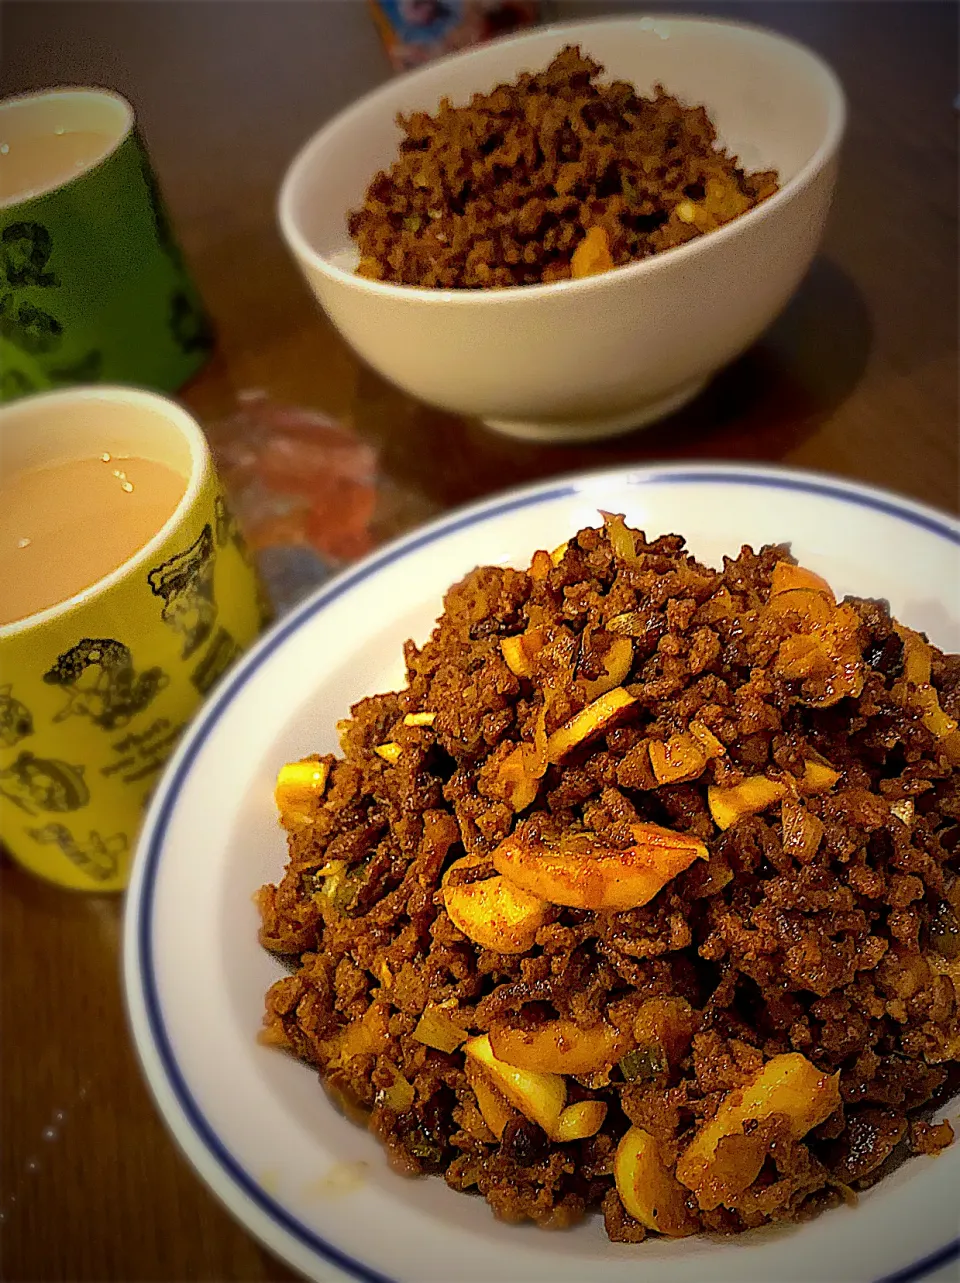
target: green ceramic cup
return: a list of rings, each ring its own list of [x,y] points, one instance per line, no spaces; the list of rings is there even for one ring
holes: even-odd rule
[[[62,88],[0,101],[0,401],[38,390],[82,383],[131,383],[166,392],[177,390],[204,363],[212,347],[212,330],[197,292],[186,271],[129,103],[113,92],[100,89]]]

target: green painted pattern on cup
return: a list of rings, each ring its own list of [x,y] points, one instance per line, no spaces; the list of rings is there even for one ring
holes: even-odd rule
[[[204,363],[212,347],[212,329],[197,292],[185,269],[145,149],[134,129],[103,161],[61,187],[0,210],[0,401],[45,388],[103,381],[138,384],[164,392],[177,389]]]

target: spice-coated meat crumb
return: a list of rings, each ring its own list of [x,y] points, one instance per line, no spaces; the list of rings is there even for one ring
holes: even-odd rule
[[[397,160],[371,180],[363,204],[349,215],[348,227],[358,249],[360,275],[403,285],[449,288],[485,288],[545,283],[608,270],[694,240],[748,211],[778,189],[775,171],[746,172],[718,143],[716,129],[704,106],[686,106],[658,85],[651,97],[641,97],[628,82],[601,82],[602,67],[569,45],[539,74],[526,73],[459,108],[444,99],[435,115],[420,111],[397,118],[404,135]]]
[[[342,756],[317,759],[322,791],[288,815],[289,862],[280,882],[259,891],[263,946],[287,957],[293,969],[267,993],[264,1039],[314,1065],[337,1103],[373,1129],[399,1172],[440,1174],[454,1189],[482,1194],[501,1219],[564,1227],[596,1209],[613,1239],[636,1243],[649,1233],[738,1232],[772,1221],[802,1218],[867,1186],[907,1152],[936,1153],[953,1139],[949,1124],[929,1124],[929,1110],[956,1090],[960,1044],[960,734],[960,661],[892,620],[885,602],[834,598],[827,585],[794,564],[786,547],[744,548],[717,571],[694,560],[676,534],[651,540],[610,516],[524,571],[482,566],[448,591],[437,627],[423,646],[406,643],[407,687],[360,701],[340,727]],[[658,1204],[647,1209],[629,1187],[638,1163],[656,1164]],[[504,1064],[535,1069],[536,1091],[511,1087]],[[587,888],[629,907],[583,908]],[[374,751],[387,743],[399,746],[391,761]],[[796,1099],[775,1093],[790,1076]]]

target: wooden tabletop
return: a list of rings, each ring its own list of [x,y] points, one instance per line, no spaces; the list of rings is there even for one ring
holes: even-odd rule
[[[321,317],[279,239],[274,212],[277,185],[295,149],[325,118],[390,74],[376,34],[361,0],[265,1],[143,0],[139,3],[6,2],[2,9],[2,93],[67,82],[112,85],[135,102],[187,256],[216,323],[219,349],[210,365],[181,395],[203,421],[231,414],[238,394],[259,388],[280,402],[319,409],[345,420],[379,452],[381,470],[433,511],[515,483],[587,467],[681,457],[785,462],[883,485],[949,510],[959,507],[957,405],[956,64],[957,10],[949,3],[696,3],[694,9],[746,17],[803,39],[833,62],[849,94],[850,122],[836,202],[822,253],[788,309],[761,341],[688,409],[659,425],[608,444],[562,448],[520,444],[411,401],[362,367]],[[7,1280],[280,1280],[294,1277],[229,1219],[181,1158],[161,1124],[141,1079],[125,1024],[118,959],[120,900],[59,893],[3,863],[0,925],[2,1022],[1,1275]],[[598,14],[613,5],[555,3],[555,17]]]

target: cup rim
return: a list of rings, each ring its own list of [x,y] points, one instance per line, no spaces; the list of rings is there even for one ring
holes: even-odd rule
[[[212,465],[212,456],[205,436],[198,422],[188,410],[172,399],[150,391],[118,384],[104,384],[34,393],[0,406],[0,443],[2,439],[6,420],[26,406],[49,406],[102,400],[160,411],[181,433],[190,449],[191,467],[184,493],[167,519],[148,541],[112,571],[72,596],[25,617],[0,625],[0,643],[28,632],[91,602],[153,559],[156,553],[195,503]]]
[[[0,212],[13,209],[20,205],[52,194],[68,187],[78,180],[94,172],[113,155],[130,135],[136,123],[136,113],[128,99],[118,92],[104,87],[88,85],[59,85],[51,87],[28,91],[0,98],[0,116],[9,110],[33,101],[55,97],[90,97],[110,100],[122,109],[126,122],[115,141],[89,166],[66,178],[44,184],[26,194],[16,193],[8,197],[0,196]]]
[[[338,285],[351,286],[375,298],[440,304],[501,306],[513,299],[538,299],[578,291],[582,293],[607,287],[611,280],[636,279],[697,258],[720,240],[729,240],[791,201],[827,164],[840,147],[847,121],[846,97],[840,79],[830,64],[806,43],[757,23],[699,15],[655,14],[617,14],[566,23],[554,23],[454,52],[385,82],[346,107],[310,135],[289,164],[281,184],[277,205],[278,222],[285,241],[298,259]],[[295,193],[312,167],[314,150],[380,96],[386,100],[396,85],[425,75],[438,66],[473,58],[493,47],[531,43],[549,33],[569,42],[601,26],[648,26],[654,29],[658,21],[685,27],[715,27],[763,37],[800,55],[819,73],[827,110],[827,121],[821,141],[806,163],[776,192],[760,204],[708,234],[645,259],[622,265],[612,272],[576,279],[492,289],[476,287],[457,289],[403,285],[366,278],[338,266],[314,248],[300,227],[294,208]]]

